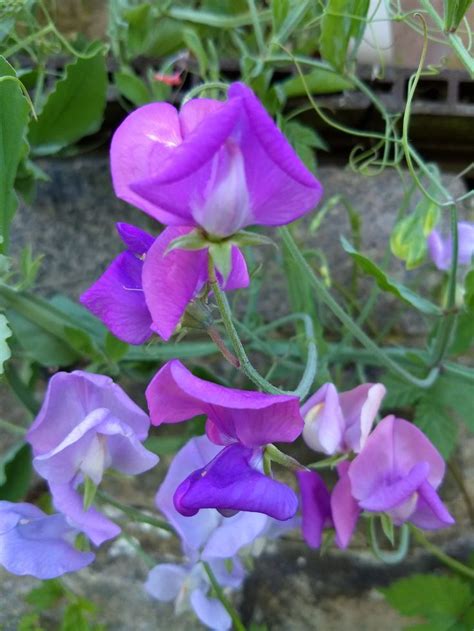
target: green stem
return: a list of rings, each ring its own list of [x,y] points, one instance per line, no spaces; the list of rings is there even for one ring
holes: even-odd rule
[[[257,9],[254,0],[247,0],[247,4],[249,8],[249,12],[252,20],[252,24],[258,48],[261,55],[265,54],[266,48],[265,43],[261,26]]]
[[[7,58],[15,54],[24,48],[29,44],[42,37],[52,31],[53,31],[53,24],[48,24],[43,28],[37,31],[26,37],[2,53],[3,57]]]
[[[445,35],[449,43],[459,59],[468,71],[470,73],[471,79],[474,75],[474,62],[472,57],[466,49],[462,41],[459,36],[453,33],[447,33]],[[444,21],[434,8],[433,3],[429,0],[419,0],[424,9],[430,16],[442,33],[444,30]]]
[[[8,421],[1,419],[0,420],[0,428],[5,430],[9,432],[20,436],[24,436],[25,434],[25,429]]]
[[[134,520],[139,522],[148,524],[169,532],[175,534],[174,528],[166,522],[147,515],[141,511],[132,507],[127,506],[122,503],[103,491],[97,491],[96,496],[103,502],[115,507]]]
[[[399,564],[406,556],[409,548],[410,536],[410,528],[405,524],[403,524],[400,529],[400,538],[398,548],[392,552],[388,552],[380,548],[378,541],[376,529],[376,517],[372,516],[370,520],[370,540],[373,553],[379,559],[385,563],[390,564]]]
[[[201,561],[205,571],[214,590],[218,598],[231,618],[236,631],[246,631],[245,627],[242,622],[236,610],[230,601],[226,596],[222,588],[216,578],[208,562],[204,561]]]
[[[410,373],[394,361],[367,336],[345,312],[333,298],[325,286],[323,282],[318,279],[300,251],[287,227],[281,227],[279,231],[293,259],[301,272],[306,275],[309,281],[315,288],[319,297],[333,313],[352,334],[368,350],[385,366],[411,384],[421,388],[429,388],[437,379],[439,372],[439,367],[434,367],[425,378],[420,379]]]
[[[455,571],[472,580],[474,579],[474,569],[471,568],[458,561],[447,554],[435,544],[429,541],[421,531],[414,527],[410,528],[415,538],[422,546],[443,563]]]
[[[264,391],[275,394],[286,394],[304,398],[308,393],[314,380],[317,368],[317,355],[316,346],[314,340],[314,333],[312,321],[309,317],[305,317],[305,330],[307,338],[308,350],[307,361],[304,373],[298,386],[294,391],[286,391],[275,386],[258,373],[251,363],[247,355],[234,324],[231,310],[225,294],[221,289],[217,280],[215,269],[211,257],[209,257],[209,281],[226,330],[240,364],[240,368],[246,375],[253,382]]]
[[[443,318],[439,326],[434,346],[430,366],[437,366],[441,363],[446,353],[457,317],[457,314],[453,310],[455,306],[456,294],[456,285],[458,261],[458,251],[459,247],[458,240],[458,221],[456,204],[450,205],[451,217],[451,230],[452,258],[450,272],[448,281],[447,302],[446,309],[447,313]]]

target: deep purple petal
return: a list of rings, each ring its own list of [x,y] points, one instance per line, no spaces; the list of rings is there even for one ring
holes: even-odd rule
[[[347,548],[354,531],[361,511],[351,492],[351,482],[347,472],[348,466],[344,467],[340,467],[340,479],[336,484],[331,495],[331,509],[332,517],[336,533],[336,543],[341,548]]]
[[[415,512],[410,516],[410,521],[417,527],[428,530],[433,530],[446,527],[454,524],[455,520],[449,513],[436,492],[428,482],[424,482],[420,486],[418,490],[419,497]]]
[[[246,170],[246,176],[255,224],[272,225],[280,225],[293,221],[315,207],[322,196],[322,186],[304,165],[251,90],[242,83],[236,83],[229,88],[229,100],[242,99],[246,116],[240,120],[239,143],[244,159]]]
[[[323,530],[325,526],[331,523],[330,494],[322,478],[316,472],[310,471],[298,471],[296,474],[298,479],[301,495],[302,529],[303,537],[310,548],[319,548],[321,544]]]
[[[225,448],[205,467],[194,472],[178,487],[174,497],[175,507],[184,515],[193,515],[202,508],[214,508],[221,510],[260,512],[281,520],[289,519],[296,513],[298,502],[296,495],[289,487],[263,474],[252,466],[254,451],[236,443]]]
[[[122,222],[116,223],[116,228],[123,242],[131,253],[141,256],[146,253],[156,239],[148,233],[135,226]]]
[[[293,442],[301,432],[303,424],[297,397],[277,395],[233,389],[208,382],[196,377],[177,360],[171,360],[155,376],[146,391],[147,402],[150,410],[153,424],[181,422],[200,414],[208,415],[207,433],[212,440],[224,444],[234,439],[249,447],[261,446],[274,441]]]
[[[179,225],[183,223],[182,212],[177,216],[168,212],[147,198],[140,195],[133,187],[133,183],[151,177],[160,169],[163,162],[182,141],[179,119],[176,109],[167,103],[152,103],[136,110],[127,117],[115,132],[111,145],[111,165],[113,184],[117,196],[144,211],[165,225]]]
[[[156,505],[175,529],[186,546],[196,550],[203,546],[218,526],[222,519],[216,510],[200,510],[195,516],[185,517],[176,510],[173,500],[173,496],[180,483],[195,470],[203,467],[219,453],[220,448],[209,441],[206,435],[190,439],[184,447],[180,449],[169,466],[166,476],[157,493],[155,500]]]
[[[370,496],[361,499],[359,503],[360,507],[366,510],[374,512],[386,512],[409,500],[427,478],[429,471],[429,465],[425,462],[420,462],[415,464],[409,473],[405,476],[393,482],[387,480],[374,490]]]
[[[167,228],[161,234],[147,253],[143,269],[143,286],[146,302],[153,321],[152,327],[165,341],[170,338],[184,313],[189,302],[193,299],[203,286],[207,278],[207,250],[191,251],[176,249],[165,254],[166,249],[171,241],[188,233],[192,228]]]
[[[80,302],[106,325],[109,330],[118,338],[130,344],[143,344],[152,334],[151,327],[152,319],[145,300],[145,296],[142,285],[142,277],[143,261],[130,252],[123,252],[115,259],[100,278],[85,292],[80,296]]]
[[[223,287],[227,291],[229,291],[248,287],[250,283],[250,279],[245,258],[237,246],[233,246],[232,251],[232,267],[227,282]]]
[[[43,580],[54,578],[69,572],[77,571],[94,561],[95,555],[89,552],[81,552],[73,547],[72,542],[74,531],[67,523],[63,515],[47,515],[33,505],[21,503],[15,504],[10,502],[0,501],[0,563],[7,571],[21,576],[30,575]],[[4,528],[7,523],[10,528]]]
[[[103,542],[119,535],[121,531],[120,527],[110,520],[104,515],[92,507],[87,510],[84,509],[82,496],[75,490],[71,484],[50,484],[50,490],[52,495],[53,503],[56,509],[64,514],[77,529],[85,533],[87,536],[95,545],[100,546]]]

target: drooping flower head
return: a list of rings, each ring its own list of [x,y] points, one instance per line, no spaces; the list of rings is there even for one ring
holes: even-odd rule
[[[109,467],[126,474],[136,475],[152,468],[158,461],[158,457],[144,448],[142,442],[147,436],[150,423],[148,416],[108,377],[80,371],[69,373],[61,372],[54,375],[50,381],[42,407],[26,437],[33,449],[33,463],[37,472],[48,481],[56,508],[62,512],[97,545],[119,533],[119,527],[92,507],[85,510],[78,487],[87,477],[96,485],[100,484],[104,471]]]
[[[326,383],[305,403],[301,410],[305,423],[303,434],[303,439],[311,449],[332,455],[349,451],[360,452],[366,441],[386,391],[382,384],[363,384],[349,391],[338,393],[333,383]]]
[[[414,425],[403,419],[387,416],[377,426],[370,436],[361,452],[351,463],[345,462],[339,466],[340,479],[333,491],[331,498],[332,515],[337,535],[337,541],[341,547],[347,547],[361,510],[378,513],[383,512],[390,516],[395,525],[409,522],[423,529],[431,530],[447,527],[455,522],[441,501],[436,491],[444,478],[445,464],[441,456],[425,435]]]
[[[428,238],[428,248],[430,256],[437,268],[444,271],[450,268],[452,261],[452,242],[450,236],[444,236],[437,230],[433,230]],[[458,222],[458,265],[470,265],[474,253],[474,224],[467,222]]]
[[[48,515],[32,504],[0,501],[0,563],[7,571],[20,576],[29,575],[43,580],[57,577],[69,572],[78,571],[92,562],[96,556],[90,552],[81,552],[73,546],[74,537],[79,532],[69,524],[64,516],[59,514]]]
[[[111,148],[112,177],[116,194],[166,225],[199,227],[214,237],[227,237],[250,225],[279,225],[291,222],[314,208],[322,196],[322,186],[302,163],[251,90],[242,83],[231,84],[226,102],[203,98],[193,99],[184,104],[179,112],[168,103],[155,103],[143,106],[129,115],[115,133]]]
[[[155,332],[167,341],[173,334],[188,305],[201,291],[208,280],[208,250],[188,250],[176,249],[166,252],[171,242],[189,233],[192,228],[172,227],[166,229],[155,239],[147,233],[131,225],[122,223],[116,225],[120,235],[128,249],[117,257],[103,274],[81,297],[81,302],[95,315],[100,318],[112,333],[120,339],[131,344],[142,344]],[[233,245],[231,256],[231,271],[226,281],[219,277],[223,289],[228,291],[244,287],[250,283],[245,261],[239,249]]]
[[[302,431],[303,421],[299,411],[298,398],[291,396],[270,394],[232,389],[205,381],[194,376],[177,360],[171,360],[155,376],[147,389],[146,394],[153,424],[182,422],[200,414],[206,415],[206,434],[213,443],[226,446],[204,466],[195,471],[178,487],[174,496],[175,508],[184,515],[195,515],[200,508],[216,508],[226,513],[239,510],[262,512],[278,519],[287,520],[295,514],[297,507],[297,498],[291,489],[262,473],[263,446],[274,441],[293,442]]]

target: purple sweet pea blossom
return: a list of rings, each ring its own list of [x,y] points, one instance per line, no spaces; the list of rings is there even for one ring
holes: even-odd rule
[[[296,475],[299,483],[301,496],[302,529],[303,537],[310,548],[317,548],[321,547],[323,529],[332,525],[331,509],[330,502],[330,494],[323,480],[320,475],[313,471],[298,471]]]
[[[54,375],[50,381],[42,407],[27,435],[34,454],[33,464],[37,472],[48,481],[55,505],[60,510],[97,545],[119,533],[121,529],[93,508],[84,509],[81,495],[77,489],[87,476],[96,485],[100,484],[104,471],[109,467],[126,474],[133,475],[141,473],[153,467],[158,461],[158,457],[144,448],[142,442],[147,436],[150,424],[148,416],[108,377],[80,371],[69,373],[62,372]]]
[[[231,517],[224,517],[215,509],[203,509],[192,516],[184,516],[176,509],[173,498],[177,487],[190,475],[195,471],[203,468],[219,454],[222,448],[214,444],[205,436],[199,436],[191,439],[178,451],[170,465],[166,476],[157,493],[155,501],[157,506],[180,536],[184,549],[199,552],[202,559],[229,558],[234,556],[243,548],[253,544],[256,540],[267,534],[277,522],[264,514],[249,512],[241,512]]]
[[[322,196],[322,186],[303,164],[250,89],[242,83],[230,85],[227,102],[203,98],[189,100],[179,111],[167,103],[155,103],[143,106],[129,115],[114,134],[111,149],[111,163],[113,183],[117,196],[146,212],[165,225],[197,227],[214,236],[227,237],[250,225],[282,225],[293,221],[314,208]]]
[[[59,514],[47,515],[33,504],[0,501],[0,563],[7,571],[20,576],[29,575],[41,579],[49,579],[57,577],[69,572],[77,571],[90,564],[95,558],[93,553],[79,551],[73,547],[74,536],[79,532],[69,525],[65,517]]]
[[[332,516],[336,530],[338,546],[346,547],[353,533],[359,514],[363,510],[376,513],[383,512],[390,516],[396,526],[408,521],[421,528],[429,530],[439,529],[453,524],[454,520],[442,503],[436,491],[442,481],[445,470],[445,464],[440,454],[421,431],[417,427],[405,420],[389,416],[381,421],[369,437],[360,454],[350,463],[343,463],[339,468],[340,478],[331,497]]]
[[[450,236],[444,236],[437,230],[433,230],[428,238],[428,249],[431,258],[438,269],[445,271],[450,268],[452,261],[452,242]],[[474,253],[474,223],[464,222],[458,222],[458,265],[470,265]]]
[[[305,403],[301,410],[305,423],[303,431],[303,438],[305,442],[311,449],[331,455],[351,451],[360,452],[366,441],[383,398],[386,392],[385,387],[381,384],[363,384],[349,391],[338,393],[333,383],[326,383]]]
[[[150,571],[145,587],[146,591],[154,598],[163,602],[175,601],[175,613],[178,615],[191,608],[202,623],[209,628],[218,631],[226,631],[231,628],[232,624],[231,618],[222,603],[216,598],[209,595],[211,584],[201,562],[196,560],[183,565],[165,563],[157,565]],[[222,560],[213,560],[208,563],[220,585],[224,588],[235,589],[240,587],[244,578],[244,570],[238,559],[233,559],[231,563],[232,567],[229,572],[228,565]]]
[[[156,239],[147,233],[129,224],[119,223],[117,227],[120,236],[128,249],[117,257],[103,274],[81,297],[82,304],[103,321],[110,331],[120,339],[131,344],[142,344],[155,332],[165,340],[169,339],[175,330],[188,305],[203,288],[208,279],[208,250],[188,250],[176,249],[166,253],[166,249],[172,241],[189,233],[192,228],[180,227],[166,228]],[[249,278],[244,258],[239,249],[233,245],[231,271],[225,284],[219,276],[222,288],[228,291],[248,286]]]
[[[211,441],[220,445],[226,445],[237,442],[248,448],[261,447],[272,442],[293,442],[301,434],[303,423],[297,397],[288,395],[277,395],[229,388],[203,380],[195,376],[178,360],[171,360],[165,364],[153,378],[146,391],[146,395],[152,424],[157,425],[182,422],[201,414],[207,415],[206,432]]]

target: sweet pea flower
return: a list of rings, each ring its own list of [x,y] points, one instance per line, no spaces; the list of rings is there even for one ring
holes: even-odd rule
[[[153,424],[182,422],[200,414],[207,415],[206,430],[208,438],[217,445],[225,445],[209,462],[192,473],[180,485],[173,496],[176,509],[184,515],[193,516],[202,508],[216,508],[227,515],[240,510],[263,513],[280,520],[290,519],[297,510],[297,497],[290,488],[262,474],[263,446],[274,441],[293,442],[302,431],[303,422],[296,397],[284,395],[274,395],[228,388],[197,378],[177,360],[171,360],[155,376],[145,392]]]
[[[177,615],[191,608],[202,623],[207,627],[215,631],[226,631],[232,627],[232,620],[222,603],[216,598],[210,595],[212,586],[209,578],[201,562],[197,561],[182,565],[165,563],[157,565],[150,571],[145,586],[146,591],[154,598],[163,602],[175,601],[175,611]],[[229,572],[229,564],[221,560],[215,560],[209,563],[210,568],[222,588],[236,589],[240,587],[245,576],[243,568],[238,559],[233,559]]]
[[[452,261],[452,244],[450,236],[444,236],[437,230],[433,230],[428,238],[428,249],[431,258],[438,269],[445,271],[450,268]],[[458,265],[470,265],[474,253],[474,223],[464,222],[458,222]]]
[[[129,398],[123,390],[108,377],[80,371],[69,373],[61,372],[54,375],[50,381],[42,407],[26,437],[33,449],[33,463],[37,472],[48,481],[56,508],[64,514],[97,545],[119,533],[120,528],[92,507],[85,509],[78,487],[87,477],[95,485],[99,485],[105,470],[109,467],[126,474],[135,475],[152,468],[158,461],[158,457],[144,448],[141,442],[146,439],[150,424],[148,416]]]
[[[330,501],[330,494],[323,480],[319,474],[314,471],[297,471],[296,474],[300,487],[301,501],[302,525],[302,533],[304,539],[310,548],[317,548],[321,547],[323,529],[332,525],[332,521]]]
[[[382,384],[363,384],[349,391],[338,393],[333,383],[326,383],[304,404],[301,410],[304,420],[303,438],[305,442],[311,449],[331,455],[351,451],[360,452],[366,441],[386,390]]]
[[[176,249],[166,253],[168,247],[172,241],[189,233],[192,228],[180,227],[166,228],[156,239],[137,227],[123,223],[117,223],[117,230],[127,249],[115,259],[104,273],[80,298],[82,304],[101,320],[116,337],[130,344],[142,344],[155,332],[166,341],[171,337],[190,302],[200,293],[208,279],[208,250],[186,250]],[[249,278],[245,261],[239,249],[233,245],[231,271],[227,280],[218,275],[222,288],[228,291],[248,286]]]
[[[370,436],[361,452],[351,463],[345,462],[339,466],[340,478],[333,491],[331,498],[332,515],[337,537],[336,541],[340,547],[347,547],[354,530],[361,510],[377,513],[382,512],[388,514],[396,526],[409,522],[422,529],[433,530],[452,525],[454,521],[437,494],[436,490],[440,485],[444,476],[445,464],[440,454],[423,433],[414,425],[403,419],[387,416],[377,426]]]
[[[92,552],[81,552],[73,547],[73,537],[79,532],[69,525],[65,517],[59,514],[47,515],[34,505],[26,503],[14,503],[7,501],[0,501],[0,563],[7,571],[20,576],[29,575],[43,580],[57,577],[69,572],[77,571],[90,564],[95,558]]]
[[[225,238],[250,225],[280,225],[292,222],[314,208],[322,196],[322,186],[304,165],[251,90],[241,82],[229,86],[228,99],[224,102],[203,98],[188,100],[179,112],[169,103],[153,103],[142,107],[131,113],[115,132],[111,147],[111,166],[113,183],[117,196],[144,211],[163,224],[199,228],[213,237]]]
[[[249,512],[242,512],[230,517],[225,517],[213,508],[203,509],[191,516],[185,516],[176,509],[173,497],[176,490],[183,481],[196,470],[201,470],[220,453],[221,448],[213,443],[205,436],[191,438],[175,455],[170,465],[165,478],[158,491],[155,500],[157,508],[162,512],[181,538],[185,551],[199,553],[201,559],[233,558],[242,548],[252,545],[256,540],[266,535],[275,523],[281,524],[261,513]]]

